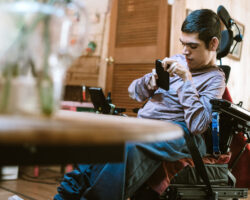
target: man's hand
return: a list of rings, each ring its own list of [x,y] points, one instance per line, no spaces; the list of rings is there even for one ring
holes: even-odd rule
[[[148,84],[147,87],[149,90],[154,90],[158,89],[157,82],[156,84],[156,79],[158,79],[158,77],[156,73],[156,70],[154,69],[152,69],[152,75],[151,76]]]
[[[192,76],[190,71],[182,65],[175,60],[168,58],[164,58],[162,61],[162,65],[164,69],[165,70],[169,73],[172,78],[174,75],[175,74],[182,78],[184,82],[188,80],[192,80]]]

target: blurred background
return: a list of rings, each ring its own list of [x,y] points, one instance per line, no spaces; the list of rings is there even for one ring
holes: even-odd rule
[[[154,66],[154,60],[181,53],[182,47],[179,41],[180,31],[181,24],[188,13],[193,10],[203,8],[209,8],[216,12],[219,5],[223,5],[228,11],[231,16],[238,24],[243,34],[243,42],[238,44],[234,53],[221,60],[223,64],[231,66],[231,72],[228,85],[234,104],[243,101],[243,107],[250,110],[250,68],[249,64],[250,60],[250,23],[248,19],[250,18],[250,1],[246,0],[236,1],[238,0],[173,0],[169,1],[165,0],[105,0],[101,1],[95,0],[85,0],[85,4],[89,19],[89,33],[86,41],[87,46],[83,54],[68,70],[66,82],[67,85],[75,85],[98,86],[103,88],[106,93],[111,92],[113,102],[116,106],[127,108],[127,113],[133,115],[131,109],[142,105],[128,98],[127,88],[131,81],[143,75],[151,70]]]

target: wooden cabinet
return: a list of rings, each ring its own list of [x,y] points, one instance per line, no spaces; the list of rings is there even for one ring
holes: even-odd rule
[[[169,40],[171,16],[171,9],[166,0],[113,0],[113,7],[111,13],[109,45],[109,58],[112,58],[112,62],[109,62],[107,67],[106,92],[111,92],[113,101],[116,106],[126,108],[129,115],[133,115],[132,108],[141,107],[144,103],[139,103],[134,100],[130,99],[127,91],[129,85],[134,79],[138,78],[151,71],[154,66],[155,59],[161,59],[169,55]]]
[[[93,86],[97,86],[99,72],[100,58],[99,56],[81,56],[74,62],[72,66],[68,69],[66,77],[66,84],[69,85],[76,85],[83,86],[81,85]]]

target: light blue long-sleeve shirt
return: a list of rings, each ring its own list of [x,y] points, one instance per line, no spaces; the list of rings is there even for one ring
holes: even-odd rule
[[[176,121],[185,121],[190,132],[197,134],[204,132],[208,127],[211,121],[212,112],[211,105],[209,101],[214,98],[222,98],[225,88],[225,76],[223,72],[219,67],[211,66],[192,73],[192,81],[187,81],[185,82],[177,75],[170,77],[170,87],[169,91],[159,88],[156,90],[149,90],[147,87],[152,73],[147,74],[143,77],[135,80],[130,85],[128,90],[131,97],[138,101],[143,101],[148,100],[144,107],[139,110],[138,115],[139,118],[145,118]],[[188,68],[185,58],[182,54],[171,57]]]

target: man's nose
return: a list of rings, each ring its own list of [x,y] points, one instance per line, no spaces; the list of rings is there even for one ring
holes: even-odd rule
[[[185,56],[186,55],[190,54],[190,52],[186,45],[184,45],[183,48],[182,52]]]

